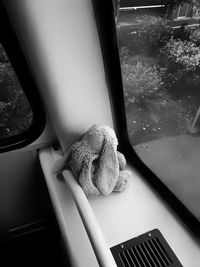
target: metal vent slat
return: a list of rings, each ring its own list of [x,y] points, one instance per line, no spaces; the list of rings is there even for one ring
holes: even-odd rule
[[[155,254],[148,241],[145,243],[145,244],[154,262],[156,267],[162,267],[161,263],[159,262],[156,255]]]
[[[160,257],[162,260],[163,263],[164,261],[164,265],[162,266],[169,266],[169,262],[168,261],[165,257],[165,256],[163,252],[160,248],[156,240],[157,239],[152,239],[152,241],[156,248],[158,252]]]
[[[132,267],[132,264],[131,259],[128,253],[128,251],[125,251],[126,258],[128,262],[130,267]]]
[[[133,248],[132,248],[128,251],[130,251],[133,256],[134,257],[132,257],[137,267],[141,267],[141,265],[137,258]]]
[[[120,254],[121,262],[122,262],[124,267],[130,267],[129,263],[128,263],[124,252],[123,252],[121,253]]]
[[[165,265],[163,266],[169,266],[170,263],[165,255],[165,254],[160,247],[155,237],[153,240],[152,238],[152,241],[156,247],[159,254],[161,258]]]
[[[157,237],[155,239],[157,243],[162,251],[167,260],[168,260],[169,264],[172,264],[172,261],[165,249]]]
[[[146,266],[145,265],[142,257],[140,252],[138,248],[138,246],[135,247],[136,254],[138,257],[138,259],[142,267]]]
[[[122,267],[179,267],[183,267],[161,234],[157,229],[152,230],[152,231],[132,239],[127,241],[112,248],[111,247],[111,252],[112,252],[117,264],[117,266]]]
[[[166,267],[167,265],[166,266],[164,259],[163,261],[162,254],[161,256],[159,251],[160,250],[158,250],[155,242],[153,238],[152,240],[149,241],[149,243],[155,254],[158,260],[162,267]]]
[[[149,266],[153,267],[157,266],[156,265],[155,261],[154,261],[152,256],[151,255],[146,246],[147,246],[147,242],[143,242],[145,243],[141,244],[142,248],[143,248],[144,252],[145,253],[147,258],[148,258],[149,264]]]
[[[149,260],[148,255],[145,250],[143,244],[143,243],[139,245],[140,248],[143,255],[144,259],[146,265],[144,266],[151,267],[152,267],[151,261]]]
[[[133,265],[130,265],[134,267],[138,267],[137,261],[136,263],[134,260],[134,259],[131,249],[128,249],[127,252],[129,256],[130,260],[131,258],[131,264]]]

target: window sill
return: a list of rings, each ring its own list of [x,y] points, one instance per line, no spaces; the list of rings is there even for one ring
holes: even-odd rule
[[[97,234],[96,238],[98,239],[98,231],[102,232],[108,248],[118,244],[139,235],[155,228],[159,229],[173,250],[184,267],[198,267],[200,262],[200,244],[196,242],[187,230],[182,224],[176,216],[160,198],[132,168],[134,177],[128,189],[122,193],[114,193],[107,197],[101,196],[96,197],[88,201],[78,186],[78,191],[72,194],[69,189],[69,185],[68,180],[72,178],[69,171],[65,171],[63,175],[68,184],[67,186],[63,179],[58,179],[53,175],[52,170],[55,160],[60,157],[59,153],[48,148],[40,151],[39,155],[41,164],[54,207],[72,262],[72,266],[98,266],[98,264],[89,241],[86,231],[93,227]],[[84,199],[78,213],[77,205],[77,201],[76,197]],[[95,227],[92,220],[91,224],[86,218],[91,215],[97,222]],[[89,214],[91,209],[93,214]],[[85,230],[84,224],[88,229]],[[79,211],[82,217],[79,216]]]

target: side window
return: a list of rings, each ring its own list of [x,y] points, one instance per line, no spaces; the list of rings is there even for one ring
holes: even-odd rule
[[[25,95],[21,85],[10,62],[2,44],[0,44],[0,139],[4,138],[18,135],[24,132],[29,128],[32,123],[33,119],[33,113],[31,109],[30,105]]]
[[[19,39],[14,29],[11,21],[3,2],[2,0],[0,3],[0,25],[4,25],[0,29],[0,153],[19,148],[21,148],[29,144],[39,137],[44,128],[45,122],[45,115],[42,103],[38,94],[36,84],[30,69],[27,59],[23,53]]]
[[[199,175],[200,171],[200,166],[199,162],[200,154],[200,45],[200,27],[198,23],[190,26],[182,26],[169,21],[161,9],[136,8],[139,1],[134,1],[135,5],[133,9],[127,10],[120,8],[116,26],[119,48],[125,105],[129,139],[134,150],[138,156],[153,173],[158,177],[195,217],[200,221],[200,179]],[[177,7],[179,17],[185,17],[188,7],[187,0],[181,6]],[[151,1],[148,1],[148,5],[151,6]],[[174,8],[174,6],[168,6],[167,8]]]

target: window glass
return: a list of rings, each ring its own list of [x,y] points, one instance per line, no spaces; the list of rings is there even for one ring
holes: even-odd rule
[[[179,4],[178,18],[181,17],[179,18],[186,17],[189,4],[188,3],[184,3],[180,5]]]
[[[123,1],[121,0],[119,10],[116,10],[116,26],[118,38],[126,113],[129,137],[132,145],[134,149],[140,158],[183,203],[195,216],[200,219],[200,175],[199,177],[200,169],[200,30],[199,21],[185,20],[185,24],[181,25],[169,18],[169,14],[173,14],[174,4],[169,4],[176,1],[167,1],[168,5],[153,7],[151,9],[151,3],[155,5],[154,1],[148,1],[148,8],[139,7],[140,0],[134,2],[134,6],[130,1],[130,6],[135,8],[126,10],[123,5]],[[187,5],[183,4],[181,15]],[[192,21],[192,25],[186,25],[191,22]],[[197,5],[194,9],[198,9]]]
[[[33,114],[30,106],[21,86],[6,53],[1,43],[0,46],[0,139],[4,138],[18,135],[26,131],[30,126],[32,122],[33,118]]]

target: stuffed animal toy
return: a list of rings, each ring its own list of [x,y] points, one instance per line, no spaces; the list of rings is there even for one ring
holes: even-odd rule
[[[129,170],[124,170],[126,163],[124,155],[117,151],[117,147],[118,143],[117,138],[113,129],[106,125],[97,125],[95,124],[84,134],[81,140],[73,144],[68,151],[60,161],[56,163],[54,171],[57,175],[65,169],[69,168],[81,186],[87,197],[89,197],[100,194],[107,195],[113,191],[117,191],[119,192],[124,190],[128,187],[132,174]]]

